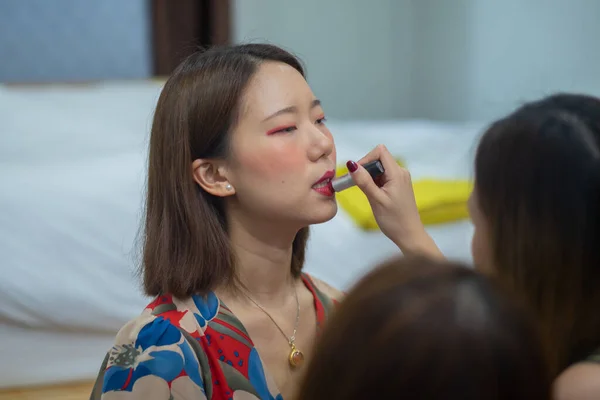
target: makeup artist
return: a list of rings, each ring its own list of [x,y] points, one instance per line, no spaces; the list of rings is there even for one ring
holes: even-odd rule
[[[600,99],[586,95],[562,93],[525,104],[509,115],[491,124],[482,137],[475,158],[475,188],[469,201],[470,214],[475,228],[472,244],[473,260],[478,270],[500,281],[521,296],[534,313],[543,335],[542,339],[554,382],[554,399],[559,400],[583,400],[600,399],[600,232]],[[384,185],[380,189],[361,168],[353,175],[368,197],[382,230],[404,250],[439,257],[440,253],[420,224],[408,175],[398,167],[391,170]],[[360,162],[381,158],[391,166],[388,153],[380,147]]]

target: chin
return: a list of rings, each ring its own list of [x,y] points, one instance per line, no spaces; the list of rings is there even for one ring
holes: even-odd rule
[[[311,217],[310,225],[316,224],[320,224],[328,221],[334,218],[338,211],[338,207],[336,202],[331,202],[331,204],[323,205],[318,208],[318,213],[316,209],[314,213]]]

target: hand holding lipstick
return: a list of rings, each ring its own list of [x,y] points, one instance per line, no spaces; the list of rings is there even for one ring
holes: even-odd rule
[[[382,232],[399,247],[404,254],[418,253],[438,257],[443,257],[441,252],[426,231],[421,221],[415,199],[410,174],[407,170],[398,165],[394,158],[384,145],[379,145],[357,162],[348,161],[347,166],[354,181],[367,197],[371,206],[375,218]],[[362,165],[379,159],[383,165],[385,172],[374,180]]]

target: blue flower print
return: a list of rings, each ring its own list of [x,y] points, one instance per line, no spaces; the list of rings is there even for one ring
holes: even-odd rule
[[[205,296],[196,295],[192,296],[193,301],[199,312],[199,314],[194,312],[194,315],[201,328],[204,329],[209,321],[215,318],[218,313],[219,307],[219,301],[217,297],[213,292],[210,292]]]
[[[178,377],[184,371],[195,384],[204,389],[202,380],[200,376],[198,363],[194,356],[189,344],[184,340],[179,330],[165,319],[158,317],[147,324],[141,329],[134,343],[118,345],[112,348],[109,357],[109,367],[106,371],[103,384],[103,393],[114,390],[131,391],[136,381],[144,376],[151,375],[158,377],[169,383]]]
[[[275,398],[271,393],[268,386],[262,362],[255,348],[252,348],[250,352],[248,363],[248,377],[250,382],[260,397],[260,399],[269,400],[284,400],[280,393]]]

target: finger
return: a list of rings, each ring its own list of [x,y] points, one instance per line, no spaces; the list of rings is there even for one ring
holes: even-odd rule
[[[385,171],[382,178],[382,184],[394,178],[399,176],[400,168],[397,161],[394,157],[389,151],[385,145],[379,144],[377,147],[360,160],[357,162],[362,165],[363,165],[371,161],[378,160],[382,163]]]
[[[390,172],[389,176],[396,175],[400,170],[397,160],[395,158],[389,151],[385,145],[379,145],[380,160],[385,170],[389,170]]]
[[[378,160],[382,163],[384,169],[384,173],[377,178],[376,183],[378,187],[382,187],[392,180],[397,179],[399,166],[394,158],[384,145],[381,144],[377,146],[370,152],[357,162],[358,164],[363,165],[373,161]]]
[[[374,201],[379,202],[382,196],[382,192],[366,169],[360,165],[352,161],[348,161],[347,166],[351,176],[353,180],[356,184],[363,192],[367,197],[369,201]]]
[[[379,160],[380,158],[380,153],[381,151],[380,146],[382,145],[378,145],[372,150],[359,160],[357,162],[358,164],[363,165],[373,161]]]
[[[361,166],[369,163],[375,161],[380,161],[382,157],[382,151],[386,147],[382,145],[378,145],[366,155],[357,162]],[[375,181],[378,187],[380,187],[390,180],[390,176],[387,171],[390,169],[387,165],[382,162],[384,170],[383,174],[377,177]]]
[[[358,162],[358,164],[363,165],[373,161],[378,160],[382,163],[385,173],[380,177],[381,185],[382,185],[391,180],[398,177],[400,167],[397,162],[393,156],[389,151],[385,145],[379,144],[377,146],[361,159]]]

